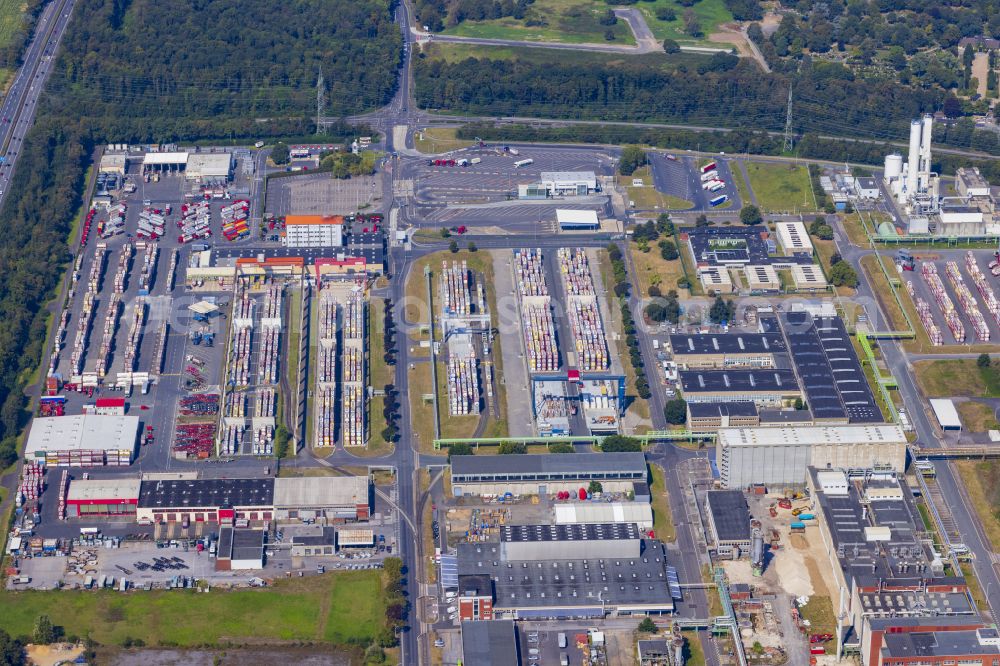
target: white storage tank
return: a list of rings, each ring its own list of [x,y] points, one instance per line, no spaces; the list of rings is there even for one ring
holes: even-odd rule
[[[901,177],[902,173],[903,157],[897,153],[886,155],[884,170],[884,177],[886,181]]]

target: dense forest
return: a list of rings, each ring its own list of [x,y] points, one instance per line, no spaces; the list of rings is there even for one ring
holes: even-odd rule
[[[321,70],[328,85],[329,115],[354,113],[386,104],[394,93],[402,36],[392,21],[391,0],[301,0],[295,4],[245,0],[238,5],[220,0],[78,0],[63,46],[40,106],[35,126],[27,136],[0,215],[6,227],[0,242],[0,313],[0,453],[0,468],[14,458],[16,436],[26,420],[24,390],[27,380],[40,363],[48,316],[45,308],[71,255],[66,242],[75,211],[79,210],[83,178],[93,146],[108,142],[165,142],[190,140],[256,138],[311,134],[318,74]]]
[[[623,121],[648,121],[783,130],[789,83],[787,76],[762,73],[752,62],[723,55],[707,59],[704,65],[694,68],[682,66],[673,71],[632,65],[625,62],[583,68],[570,64],[472,58],[450,63],[435,59],[418,59],[415,68],[417,102],[424,108],[489,115],[511,115]],[[846,70],[834,64],[813,63],[793,79],[796,104],[795,129],[800,132],[818,132],[883,139],[905,138],[911,117],[941,108],[946,97],[942,91],[910,88],[889,81],[874,84],[855,80]]]
[[[974,101],[978,98],[971,76],[971,52],[967,55],[959,44],[963,38],[1000,37],[1000,0],[986,0],[974,3],[931,0],[851,0],[785,0],[779,26],[766,34],[760,25],[751,25],[747,32],[772,67],[779,71],[793,72],[803,59],[818,58],[839,62],[861,78],[872,80],[888,79],[915,86],[957,90]],[[996,94],[995,74],[991,91]],[[996,67],[991,59],[991,72]]]
[[[485,20],[512,17],[519,20],[525,18],[526,9],[534,0],[418,0],[415,4],[415,13],[418,23],[432,31],[439,31],[467,20]]]

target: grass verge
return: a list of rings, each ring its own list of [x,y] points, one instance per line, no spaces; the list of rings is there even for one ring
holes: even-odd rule
[[[648,401],[639,397],[635,392],[635,385],[636,371],[630,360],[627,346],[623,332],[622,316],[620,308],[620,301],[614,297],[614,275],[610,258],[606,250],[600,250],[598,254],[602,283],[607,294],[609,310],[611,318],[611,338],[617,338],[608,342],[614,344],[626,377],[626,400],[629,404],[628,410],[640,419],[649,421],[650,417],[650,411]]]
[[[972,401],[957,403],[957,410],[959,414],[965,430],[976,433],[980,433],[995,429],[1000,429],[1000,425],[992,408],[988,405],[983,403]]]
[[[635,39],[627,23],[620,19],[612,26],[601,25],[600,20],[609,9],[604,3],[593,0],[537,0],[529,6],[522,20],[511,17],[479,21],[465,21],[445,30],[445,34],[491,39],[508,39],[545,42],[635,44]],[[608,33],[613,36],[612,40],[605,39]]]
[[[663,259],[658,248],[654,243],[648,252],[641,252],[634,243],[629,243],[628,247],[631,257],[631,262],[635,269],[634,281],[642,296],[647,296],[650,286],[657,285],[664,294],[671,289],[676,289],[680,298],[687,298],[691,294],[688,289],[677,288],[678,280],[686,277],[683,264],[680,259],[669,261]]]
[[[381,573],[377,571],[352,571],[276,581],[272,587],[265,589],[244,589],[201,594],[190,591],[153,591],[125,595],[110,591],[44,591],[0,592],[0,602],[5,610],[0,616],[0,626],[12,635],[31,635],[37,616],[46,614],[69,635],[88,636],[104,645],[120,645],[128,638],[143,640],[148,645],[190,647],[245,640],[259,643],[295,641],[318,641],[341,644],[357,641],[363,644],[372,640],[385,618]]]
[[[746,166],[751,186],[761,209],[766,212],[785,212],[796,213],[816,210],[816,205],[807,168],[801,165],[789,165],[778,163],[747,162]]]
[[[954,466],[958,470],[971,503],[977,514],[986,536],[991,551],[997,551],[1000,547],[1000,509],[990,498],[996,496],[992,489],[996,481],[1000,476],[1000,461],[954,461]]]
[[[666,487],[663,468],[655,464],[650,464],[650,474],[651,478],[650,489],[652,500],[652,507],[654,523],[654,530],[658,539],[667,542],[673,542],[676,538],[676,533],[669,507],[669,500]]]
[[[919,360],[913,363],[917,383],[926,396],[931,398],[970,397],[980,398],[987,397],[1000,397],[1000,369],[995,364],[985,368],[978,367],[975,359],[940,359],[938,360]]]
[[[837,623],[831,599],[828,595],[813,595],[806,604],[799,609],[802,617],[810,622],[809,633],[830,633],[836,635]]]
[[[433,535],[433,510],[431,501],[426,501],[421,516],[421,535],[424,559],[426,566],[425,582],[432,584],[437,581],[437,568],[431,559],[435,551],[435,543]],[[419,473],[420,477],[419,481],[421,494],[426,493],[430,486],[430,474],[428,470],[422,469]]]
[[[420,130],[414,133],[414,146],[417,151],[427,154],[435,154],[457,150],[471,146],[473,141],[458,139],[456,135],[457,128],[439,128],[435,127]]]

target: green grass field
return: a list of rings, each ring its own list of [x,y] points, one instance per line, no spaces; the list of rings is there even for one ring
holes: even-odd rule
[[[751,187],[763,212],[798,212],[815,210],[816,204],[812,191],[808,171],[805,166],[780,164],[748,162],[747,167]]]
[[[615,40],[605,40],[605,34],[609,27],[600,24],[599,19],[610,8],[607,4],[593,0],[536,0],[528,9],[524,19],[520,20],[511,17],[482,21],[465,21],[445,30],[443,34],[481,38],[573,43],[607,43],[629,45],[635,45],[634,37],[627,23],[621,19],[611,27]]]
[[[0,0],[0,45],[4,46],[8,45],[15,34],[21,26],[25,9],[24,4],[18,0]]]
[[[184,647],[246,641],[261,643],[291,641],[321,641],[339,644],[371,640],[384,622],[382,580],[378,571],[336,573],[300,579],[279,580],[269,589],[245,589],[201,594],[190,591],[154,591],[125,594],[109,591],[33,591],[0,593],[0,604],[5,610],[0,616],[0,626],[13,636],[31,635],[36,617],[47,613],[55,625],[63,627],[66,635],[88,636],[105,645],[121,644],[126,638],[141,639],[148,645],[174,645]]]
[[[939,360],[919,360],[914,363],[915,374],[918,384],[928,398],[972,397],[1000,397],[1000,369],[995,365],[985,368],[976,367],[976,359],[943,359]]]
[[[652,2],[642,2],[636,6],[644,15],[651,31],[659,40],[672,39],[683,44],[706,43],[704,38],[694,38],[685,33],[684,13],[686,9],[672,0],[656,0]],[[725,6],[724,0],[702,0],[690,8],[698,20],[705,36],[715,32],[720,24],[733,21],[732,15]],[[656,12],[659,7],[670,7],[677,16],[673,21],[662,21],[656,18]]]
[[[424,44],[423,51],[428,57],[443,60],[453,63],[469,58],[504,60],[516,59],[537,64],[573,64],[581,67],[634,65],[671,71],[681,66],[694,70],[711,56],[695,53],[680,53],[668,55],[662,52],[639,54],[622,54],[580,50],[556,49],[540,47],[513,47],[471,44],[439,43]]]

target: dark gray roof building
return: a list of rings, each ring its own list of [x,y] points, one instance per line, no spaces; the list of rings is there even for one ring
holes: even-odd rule
[[[512,620],[493,620],[489,621],[462,621],[462,632],[463,663],[472,666],[520,666],[521,662],[515,625]]]
[[[718,545],[749,545],[751,537],[750,515],[747,502],[741,490],[713,490],[707,492],[708,517]]]
[[[716,334],[674,334],[669,336],[671,348],[675,357],[680,357],[691,354],[699,355],[720,354],[771,354],[785,351],[785,342],[779,331],[771,333],[738,333]]]
[[[561,455],[488,455],[454,456],[451,460],[452,483],[461,483],[517,481],[573,481],[597,479],[646,480],[645,456],[641,452],[629,453],[604,453]]]
[[[274,478],[259,478],[255,479],[190,479],[146,480],[141,483],[138,504],[139,508],[164,509],[183,509],[233,507],[272,507],[274,500]]]

